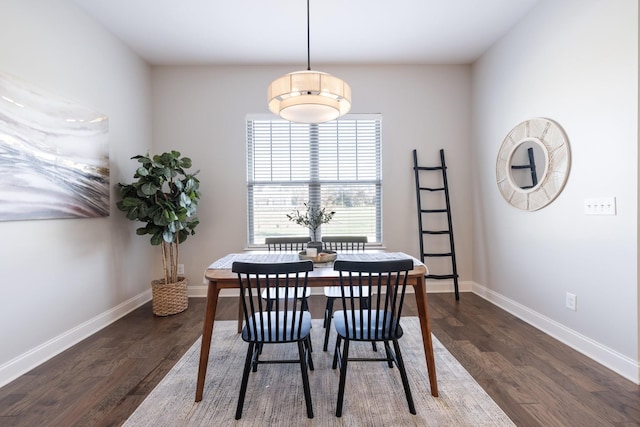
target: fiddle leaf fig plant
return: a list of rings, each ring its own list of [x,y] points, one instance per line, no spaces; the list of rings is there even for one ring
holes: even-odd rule
[[[135,182],[128,184],[118,183],[121,200],[117,202],[117,208],[125,213],[128,219],[141,222],[145,225],[136,229],[136,235],[150,235],[150,244],[161,247],[165,284],[176,283],[178,279],[177,269],[178,265],[179,245],[187,240],[188,236],[195,234],[195,228],[200,223],[196,215],[198,202],[200,198],[199,181],[195,176],[199,171],[192,173],[186,171],[193,166],[189,157],[181,157],[181,153],[176,150],[151,157],[148,153],[146,156],[138,155],[131,158],[141,163],[134,175]]]

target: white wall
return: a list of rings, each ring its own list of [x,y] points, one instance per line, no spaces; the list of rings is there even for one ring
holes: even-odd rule
[[[133,225],[115,208],[116,192],[111,190],[111,216],[103,218],[0,222],[0,233],[3,243],[0,247],[0,325],[0,386],[111,321],[149,298],[151,252],[148,245],[133,236]],[[131,156],[151,146],[151,121],[149,68],[118,41],[101,29],[68,0],[3,0],[0,4],[0,71],[109,116],[111,184],[115,184],[133,175],[134,167]]]
[[[474,197],[473,276],[478,292],[637,382],[638,378],[638,282],[637,278],[638,158],[638,2],[631,0],[544,0],[529,13],[521,23],[477,61],[473,68],[473,191]],[[557,121],[568,135],[572,153],[571,171],[565,189],[553,203],[539,211],[526,213],[509,206],[501,197],[495,182],[495,160],[502,141],[513,126],[531,117],[546,117]],[[585,216],[582,211],[584,198],[616,196],[618,211],[617,216]],[[577,312],[565,308],[565,292],[577,294]]]
[[[637,290],[638,120],[638,6],[634,0],[544,0],[523,22],[471,67],[465,66],[313,66],[343,78],[353,87],[353,113],[383,113],[384,242],[388,249],[418,254],[417,228],[411,150],[417,147],[421,164],[436,164],[440,147],[447,152],[459,270],[463,283],[474,281],[476,291],[636,381],[638,368],[638,294]],[[266,112],[266,88],[270,81],[298,67],[239,66],[195,67],[156,67],[151,70],[131,52],[77,9],[71,0],[4,0],[0,5],[0,70],[110,116],[111,183],[130,181],[136,165],[129,158],[136,154],[177,149],[192,158],[202,180],[201,225],[180,252],[193,288],[199,286],[205,266],[221,255],[246,248],[245,162],[245,114]],[[113,191],[110,218],[2,222],[0,301],[0,386],[151,297],[148,281],[160,274],[158,255],[114,206],[118,195]],[[565,128],[571,143],[573,164],[568,184],[558,199],[543,210],[527,214],[506,205],[495,186],[495,156],[505,135],[516,123],[537,115],[555,119]],[[619,214],[614,217],[587,217],[582,214],[584,197],[617,196]],[[566,291],[578,294],[578,312],[564,309]]]
[[[211,262],[227,253],[241,251],[247,246],[246,189],[246,129],[245,118],[247,113],[267,113],[266,94],[268,83],[287,72],[296,71],[297,67],[241,66],[180,67],[174,66],[161,66],[152,68],[154,107],[154,151],[159,152],[177,149],[194,160],[194,169],[200,169],[201,190],[203,195],[199,211],[200,224],[195,235],[181,247],[181,257],[192,288],[201,282],[203,271]],[[340,77],[351,85],[353,96],[352,113],[382,113],[383,153],[383,201],[384,243],[389,250],[403,251],[419,256],[415,191],[412,163],[412,151],[415,147],[423,165],[438,165],[439,149],[444,147],[448,162],[459,270],[462,280],[471,280],[470,158],[468,149],[470,118],[470,66],[313,66]]]

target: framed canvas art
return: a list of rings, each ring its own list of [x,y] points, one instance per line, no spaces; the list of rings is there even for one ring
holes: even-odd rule
[[[0,73],[0,221],[69,218],[101,217],[109,215],[109,169],[108,118],[104,115],[35,87],[7,74]]]

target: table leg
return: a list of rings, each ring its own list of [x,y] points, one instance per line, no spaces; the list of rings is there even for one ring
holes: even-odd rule
[[[202,400],[210,349],[213,329],[218,300],[219,290],[215,282],[209,281],[207,296],[207,300],[201,345],[201,346],[195,401],[198,402]]]
[[[427,301],[425,281],[424,276],[419,276],[414,287],[418,313],[419,316],[425,354],[432,396],[438,397],[438,392],[436,375],[435,360],[433,350],[431,331],[429,318],[427,308]]]
[[[241,334],[243,327],[243,312],[242,299],[242,295],[240,295],[238,299],[238,312],[237,321],[238,323],[237,328],[237,332]]]

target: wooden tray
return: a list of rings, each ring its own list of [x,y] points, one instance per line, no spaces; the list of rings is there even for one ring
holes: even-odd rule
[[[299,258],[305,260],[310,260],[316,263],[324,263],[331,262],[335,261],[337,257],[337,253],[334,251],[325,250],[317,252],[319,253],[314,257],[306,255],[306,250],[299,252]]]

